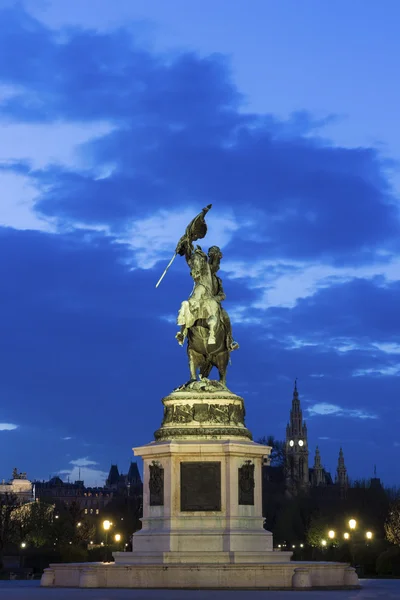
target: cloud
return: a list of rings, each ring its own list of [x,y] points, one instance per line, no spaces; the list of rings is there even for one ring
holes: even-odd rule
[[[47,218],[43,215],[37,214],[34,209],[35,201],[38,196],[38,191],[32,181],[22,174],[0,169],[0,181],[2,188],[2,200],[0,204],[0,226],[12,227],[20,230],[55,231],[54,219]]]
[[[88,457],[84,457],[86,458],[81,458],[69,461],[71,462],[69,463],[78,467],[85,467],[90,465],[94,465],[99,464],[95,461],[89,460]]]
[[[64,469],[59,471],[58,473],[63,476],[64,480],[67,478],[72,482],[80,480],[84,482],[87,487],[100,487],[104,486],[106,480],[108,475],[109,474],[99,469],[95,469],[88,467],[80,467],[76,466],[71,469]]]
[[[84,164],[84,156],[79,151],[79,146],[92,139],[111,133],[113,125],[103,121],[95,122],[75,122],[29,123],[20,123],[4,122],[0,121],[0,163],[4,161],[29,161],[30,168],[34,170],[44,168],[50,164],[56,164],[71,168],[82,168]],[[34,152],[30,144],[25,143],[27,139],[41,141],[35,145]]]
[[[9,423],[0,423],[0,431],[11,431],[17,429],[19,426],[15,424]]]
[[[381,368],[377,367],[374,368],[358,369],[353,372],[353,376],[355,377],[374,376],[372,377],[391,376],[396,376],[400,374],[400,363],[396,363],[398,364],[382,366]]]
[[[334,416],[354,418],[361,419],[376,419],[379,417],[375,414],[369,413],[361,409],[346,409],[337,405],[321,402],[323,403],[317,403],[307,408],[306,409],[309,417],[318,416]]]
[[[64,436],[66,437],[62,437],[61,439],[67,441],[72,439],[72,437],[70,436]]]
[[[64,476],[64,480],[67,476],[70,481],[83,480],[86,486],[91,487],[103,486],[108,475],[109,474],[98,468],[93,468],[93,466],[98,465],[98,461],[89,460],[88,457],[84,457],[69,461],[69,464],[73,465],[73,468],[63,469],[58,471],[59,474]]]
[[[199,211],[199,207],[193,207],[177,210],[160,210],[151,216],[134,221],[122,238],[133,250],[138,268],[151,269],[159,260],[171,257],[178,241],[183,234],[188,224]],[[239,225],[231,213],[218,210],[214,211],[214,219],[211,220],[207,235],[207,246],[218,245],[222,248],[230,242]]]
[[[34,169],[29,176],[42,193],[35,203],[35,211],[69,224],[78,223],[108,227],[114,233],[131,235],[142,266],[149,267],[175,243],[175,216],[170,227],[163,229],[161,211],[186,214],[187,206],[199,208],[210,201],[220,208],[219,223],[230,207],[231,231],[231,258],[253,258],[303,261],[318,258],[327,264],[363,264],[384,248],[389,251],[396,246],[400,228],[394,199],[386,177],[386,164],[375,149],[334,147],[314,136],[322,124],[304,110],[284,121],[270,115],[246,114],[241,95],[233,83],[227,61],[220,54],[204,57],[188,52],[170,56],[152,53],[138,46],[128,31],[95,32],[77,27],[56,33],[20,9],[3,11],[1,16],[0,57],[0,79],[2,85],[17,92],[2,98],[2,115],[11,122],[32,126],[106,123],[106,129],[80,146],[86,167],[84,172],[72,172],[61,164]],[[154,251],[146,245],[149,240],[155,242]]]
[[[238,325],[258,325],[262,323],[261,317],[254,313],[249,306],[231,306],[229,312],[230,318],[233,324]]]
[[[380,261],[375,261],[371,264],[355,266],[349,265],[336,266],[328,263],[313,264],[303,261],[268,261],[256,259],[249,264],[245,261],[227,261],[222,263],[222,270],[232,279],[241,279],[251,287],[256,287],[261,293],[254,307],[264,310],[274,306],[294,308],[299,300],[313,296],[319,291],[351,282],[355,279],[374,280],[377,276],[382,276],[383,280],[389,282],[397,282],[400,275],[400,259],[396,256],[382,256]]]

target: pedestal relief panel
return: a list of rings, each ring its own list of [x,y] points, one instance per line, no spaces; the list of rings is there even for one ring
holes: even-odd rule
[[[245,505],[254,506],[254,501],[255,475],[254,473],[255,465],[249,460],[238,469],[238,505]]]
[[[221,511],[221,462],[181,462],[181,480],[180,484],[181,490],[181,511]]]
[[[149,465],[149,502],[150,506],[164,506],[164,470],[160,464],[153,460],[153,463]]]

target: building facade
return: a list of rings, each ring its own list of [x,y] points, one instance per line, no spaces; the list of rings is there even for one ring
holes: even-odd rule
[[[53,503],[58,507],[64,506],[68,507],[74,502],[80,507],[85,515],[97,516],[101,516],[105,508],[114,498],[123,496],[142,495],[142,483],[136,461],[131,463],[128,473],[125,475],[119,473],[117,465],[112,465],[104,487],[86,487],[83,481],[78,480],[74,482],[65,482],[58,476],[52,478],[48,481],[35,481],[33,485],[33,495],[34,499],[39,499]]]
[[[31,502],[33,499],[33,485],[31,481],[27,479],[27,475],[24,471],[19,473],[15,467],[12,474],[12,478],[8,481],[3,480],[0,486],[0,495],[4,495],[15,496],[20,504]]]

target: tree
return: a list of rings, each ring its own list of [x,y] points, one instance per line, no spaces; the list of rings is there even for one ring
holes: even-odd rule
[[[13,512],[18,505],[18,498],[13,494],[6,493],[0,496],[0,569],[3,568],[3,563],[4,553],[7,546],[14,541],[17,531],[17,523],[16,519],[13,519]]]
[[[327,531],[329,527],[329,520],[325,517],[317,515],[311,518],[307,532],[307,542],[310,546],[315,547],[320,547],[323,539],[327,540]]]
[[[257,441],[257,443],[264,445],[270,446],[272,448],[270,456],[270,465],[273,467],[285,467],[286,449],[285,442],[280,440],[276,440],[272,434],[266,437],[264,436]]]
[[[52,529],[54,509],[54,505],[39,501],[24,504],[15,508],[12,514],[12,518],[15,522],[17,534],[17,542],[26,542],[36,547],[41,547],[49,544],[52,538]]]
[[[131,496],[117,496],[112,499],[105,509],[107,516],[114,524],[113,530],[113,534],[118,533],[122,535],[122,539],[128,543],[133,533],[141,529],[142,505],[142,495],[133,495]]]
[[[384,527],[387,540],[392,543],[396,545],[400,545],[400,500],[390,506],[388,517],[385,522]]]
[[[95,525],[84,516],[84,511],[77,502],[72,502],[69,506],[65,505],[61,508],[57,517],[54,521],[54,528],[55,542],[61,546],[72,545],[79,546],[86,546],[95,536]]]

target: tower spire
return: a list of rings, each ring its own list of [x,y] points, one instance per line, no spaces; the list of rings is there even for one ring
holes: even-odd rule
[[[340,491],[340,495],[343,499],[345,496],[348,484],[348,479],[346,465],[345,467],[344,455],[342,447],[340,447],[337,470],[336,478],[336,482],[339,486]]]
[[[318,446],[316,447],[312,476],[312,481],[315,486],[320,486],[324,484],[324,475],[319,448]]]
[[[288,489],[294,492],[299,488],[303,488],[308,487],[309,483],[308,452],[307,433],[307,429],[303,419],[296,379],[295,378],[294,385],[291,410],[290,411],[290,419],[286,431],[286,462],[287,484]]]

